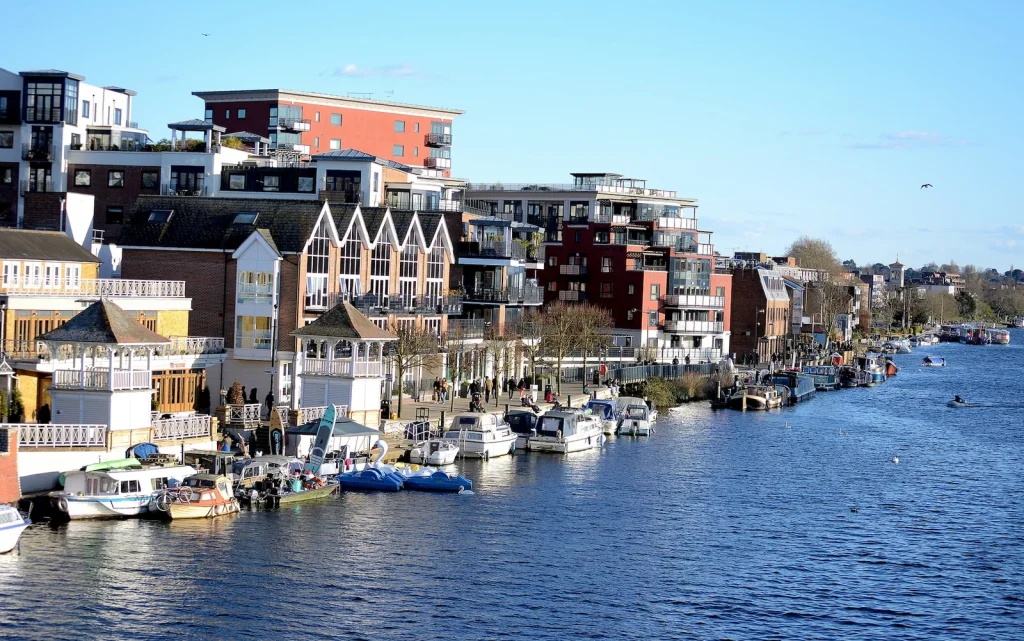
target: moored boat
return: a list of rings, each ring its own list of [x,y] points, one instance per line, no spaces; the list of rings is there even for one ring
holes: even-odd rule
[[[592,415],[598,419],[601,423],[604,435],[614,435],[618,427],[620,412],[614,399],[591,399],[583,408],[591,411]]]
[[[228,477],[209,474],[196,474],[186,478],[180,487],[166,489],[157,497],[157,506],[164,515],[172,520],[202,518],[211,518],[239,512],[239,503],[233,494],[231,481]]]
[[[946,362],[945,358],[929,355],[922,360],[922,366],[931,367],[946,367]]]
[[[526,451],[529,440],[537,435],[536,429],[539,416],[531,410],[521,409],[523,410],[511,410],[505,414],[505,420],[516,437],[515,448]]]
[[[772,374],[772,382],[777,385],[782,385],[788,388],[787,402],[791,405],[807,401],[813,398],[817,391],[813,377],[805,374],[791,371],[780,371]]]
[[[1007,345],[1010,343],[1010,334],[1008,330],[999,328],[989,328],[985,330],[987,340],[990,344]]]
[[[853,388],[859,386],[858,379],[858,370],[852,366],[842,366],[839,371],[839,380],[841,388]]]
[[[472,490],[472,482],[464,476],[439,470],[433,471],[428,469],[418,473],[414,473],[405,477],[404,483],[406,489],[419,491],[460,493],[464,491]]]
[[[12,506],[4,505],[0,505],[0,553],[7,553],[17,547],[21,534],[31,523],[28,514],[21,512]]]
[[[730,400],[730,407],[734,409],[759,410],[766,410],[782,407],[783,399],[781,392],[773,385],[747,385],[733,394]]]
[[[191,466],[175,465],[171,466],[147,466],[139,468],[120,466],[104,471],[81,470],[63,473],[64,490],[49,493],[49,499],[59,515],[69,520],[129,517],[139,516],[156,509],[156,499],[165,488],[176,487],[188,477],[197,473]]]
[[[894,363],[892,359],[886,358],[884,365],[884,370],[886,377],[893,377],[897,375],[900,368]]]
[[[462,457],[475,457],[487,459],[510,454],[517,446],[517,435],[501,417],[491,413],[466,413],[456,415],[453,419],[450,427],[444,435],[444,440],[456,445]]]
[[[647,405],[642,403],[627,406],[624,411],[621,418],[616,432],[621,435],[640,436],[650,436],[653,432],[651,412]]]
[[[830,365],[820,365],[818,366],[806,366],[802,368],[802,373],[811,377],[814,381],[815,388],[819,391],[827,391],[839,389],[838,371],[837,367]]]
[[[390,492],[403,490],[404,484],[404,479],[387,466],[369,467],[363,470],[339,475],[336,479],[342,489],[361,491],[385,491]]]
[[[430,439],[415,444],[408,452],[409,462],[419,464],[438,466],[450,465],[454,463],[460,452],[460,446],[455,442],[448,439]]]
[[[551,410],[540,416],[537,425],[537,436],[531,438],[527,444],[527,449],[533,451],[563,453],[575,452],[599,447],[604,437],[601,426],[597,419],[587,414],[575,411]]]

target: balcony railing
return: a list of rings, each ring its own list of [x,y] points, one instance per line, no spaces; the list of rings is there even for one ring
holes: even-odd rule
[[[270,330],[258,330],[250,332],[244,332],[236,333],[235,338],[235,349],[247,349],[270,350],[272,341]]]
[[[250,283],[239,283],[236,289],[236,296],[238,303],[271,303],[274,293],[272,284]]]
[[[205,185],[194,188],[188,188],[179,186],[175,186],[165,183],[161,185],[161,195],[170,196],[180,196],[203,197],[208,195],[208,189]]]
[[[151,372],[147,370],[114,370],[112,380],[109,369],[79,369],[59,369],[54,371],[53,378],[53,387],[61,389],[107,390],[128,390],[151,389]]]
[[[559,265],[559,273],[563,275],[576,276],[585,276],[588,274],[588,270],[587,266],[567,264]]]
[[[676,198],[676,191],[608,184],[544,184],[536,183],[532,184],[510,183],[469,183],[466,190],[470,192],[495,191],[499,192],[520,191],[559,192],[591,192],[659,197],[664,198]]]
[[[614,214],[610,212],[597,212],[594,216],[594,223],[606,224],[625,225],[631,222],[630,216],[627,214]]]
[[[277,118],[277,127],[280,129],[285,129],[298,132],[305,132],[310,131],[311,124],[309,119],[281,118]]]
[[[166,347],[158,347],[157,356],[173,356],[219,354],[223,354],[225,350],[224,338],[218,337],[190,337],[175,337],[170,339],[170,345]]]
[[[319,191],[320,199],[336,203],[349,204],[358,204],[362,202],[362,193],[358,191],[325,188]]]
[[[543,246],[531,246],[526,243],[516,239],[508,239],[499,238],[480,241],[464,241],[459,244],[459,255],[469,258],[496,258],[501,259],[524,260],[530,262],[543,262],[545,255]]]
[[[154,441],[171,440],[182,440],[196,438],[209,438],[212,434],[212,417],[205,415],[192,415],[156,420],[152,422]]]
[[[538,305],[543,303],[543,291],[539,286],[527,285],[528,286],[503,289],[485,288],[478,288],[467,291],[463,298],[467,301],[472,302],[520,305]]]
[[[228,425],[238,427],[255,427],[260,425],[261,419],[260,415],[262,404],[258,403],[252,404],[247,403],[243,404],[229,404],[225,419]]]
[[[441,158],[429,157],[423,160],[426,167],[438,169],[449,169],[451,166],[451,160],[447,158]]]
[[[25,193],[54,192],[54,187],[51,179],[48,175],[44,180],[30,181],[26,179],[22,179],[20,182],[20,192]]]
[[[99,424],[69,424],[65,425],[43,424],[4,424],[3,427],[14,427],[18,430],[19,447],[106,447],[107,426]]]
[[[665,297],[665,307],[695,308],[700,309],[724,309],[725,296],[697,295],[669,295]]]
[[[681,216],[662,216],[653,218],[647,218],[647,220],[657,220],[659,228],[666,229],[698,230],[697,219],[693,218]]]
[[[378,377],[383,375],[383,364],[378,361],[357,361],[353,363],[351,357],[343,357],[332,359],[325,359],[304,357],[302,367],[305,374],[326,376],[353,377]]]
[[[320,421],[326,412],[328,406],[316,406],[312,407],[301,408],[297,410],[296,422],[295,426],[308,424],[314,422]],[[336,418],[343,418],[348,416],[349,405],[338,405],[334,405]]]
[[[699,243],[697,249],[697,253],[701,255],[705,255],[714,256],[714,251],[713,244],[707,243]]]
[[[560,301],[573,302],[582,302],[587,300],[587,293],[579,290],[561,290],[558,292]]]
[[[84,279],[75,277],[49,278],[42,276],[34,278],[26,277],[9,277],[0,282],[0,286],[8,294],[14,294],[36,296],[70,296],[86,298],[133,298],[137,297],[174,298],[185,298],[185,281],[142,280],[122,279]]]
[[[484,336],[484,323],[483,319],[449,319],[447,325],[447,338],[450,340],[469,340],[482,339]]]
[[[366,295],[353,297],[335,292],[331,292],[311,299],[307,298],[306,307],[307,311],[324,311],[332,309],[346,299],[365,315],[400,314],[449,315],[462,313],[463,297],[458,295],[436,296],[417,296],[411,297]]]
[[[22,159],[30,161],[52,161],[54,148],[53,144],[39,144],[23,143],[22,148]]]
[[[672,332],[681,332],[699,334],[708,334],[723,333],[723,322],[690,320],[666,320],[664,323],[664,330]]]
[[[435,147],[450,146],[452,143],[452,139],[451,134],[435,133],[428,133],[425,139],[426,145]]]

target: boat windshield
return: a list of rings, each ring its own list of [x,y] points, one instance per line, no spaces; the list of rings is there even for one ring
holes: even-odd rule
[[[559,417],[550,417],[546,416],[539,419],[537,428],[539,433],[547,435],[553,435],[562,428],[563,419]]]
[[[199,488],[210,488],[214,487],[214,483],[212,480],[197,478],[186,478],[183,483],[184,486]]]
[[[518,433],[529,433],[536,423],[536,416],[525,412],[511,413],[506,416],[506,420],[512,430]]]
[[[646,420],[647,418],[647,408],[640,406],[630,406],[626,411],[625,415],[627,419]]]
[[[612,406],[607,403],[595,403],[593,402],[588,404],[587,409],[591,411],[596,416],[603,419],[609,419],[613,418],[613,413]]]

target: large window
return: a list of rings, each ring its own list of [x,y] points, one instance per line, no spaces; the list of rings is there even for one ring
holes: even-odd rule
[[[273,272],[243,270],[238,272],[237,303],[268,303],[272,301],[273,293]]]
[[[332,113],[330,119],[330,124],[336,126],[342,126],[342,114],[338,113]]]
[[[400,263],[399,283],[401,300],[404,306],[415,306],[418,269],[419,250],[415,243],[410,242],[402,249]]]
[[[341,139],[330,139],[329,144],[329,148],[332,150],[341,150]]]
[[[13,148],[14,132],[10,131],[0,131],[0,148]]]
[[[64,116],[63,120],[69,125],[77,125],[78,115],[78,81],[69,78],[66,82],[66,90]]]
[[[74,185],[80,187],[87,187],[91,186],[91,170],[87,169],[76,169],[74,173]]]
[[[9,101],[8,96],[0,96],[0,120],[6,120],[8,116],[9,107],[13,105]]]
[[[346,297],[351,299],[361,295],[361,272],[362,244],[358,238],[350,237],[342,246],[340,265],[340,291]]]
[[[430,305],[438,305],[443,294],[445,256],[444,247],[432,247],[428,255],[426,287],[426,297]]]
[[[609,299],[613,297],[613,284],[605,282],[600,284],[600,297],[603,298],[609,298]]]
[[[380,304],[386,304],[390,294],[390,265],[392,249],[390,244],[382,232],[381,237],[374,248],[371,257],[371,273],[370,292]]]
[[[213,121],[213,110],[211,109],[206,109],[204,114],[204,118],[207,123],[212,123]]]
[[[152,170],[143,170],[141,173],[141,187],[145,189],[156,189],[159,185],[159,172]]]
[[[601,273],[611,273],[613,270],[613,261],[612,257],[601,257]]]
[[[324,218],[318,227],[307,249],[307,257],[306,306],[325,307],[327,302],[330,240],[328,227],[326,218]]]
[[[394,120],[394,132],[405,133],[405,121],[399,120]]]
[[[29,122],[59,122],[61,118],[61,108],[63,93],[63,83],[33,82],[27,82],[25,120]]]
[[[124,170],[108,170],[108,187],[117,188],[124,188]]]
[[[260,349],[269,350],[271,346],[271,318],[262,316],[237,316],[236,321],[235,347],[243,349]]]

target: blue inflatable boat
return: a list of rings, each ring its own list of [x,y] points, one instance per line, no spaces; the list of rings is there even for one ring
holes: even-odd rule
[[[403,489],[404,482],[399,475],[374,468],[370,468],[357,472],[352,472],[340,475],[335,478],[343,489],[350,490],[373,491],[398,491]]]
[[[468,479],[461,475],[450,474],[443,471],[437,471],[429,475],[405,477],[405,487],[410,490],[428,491],[437,492],[461,492],[465,490],[472,490],[472,482]]]

